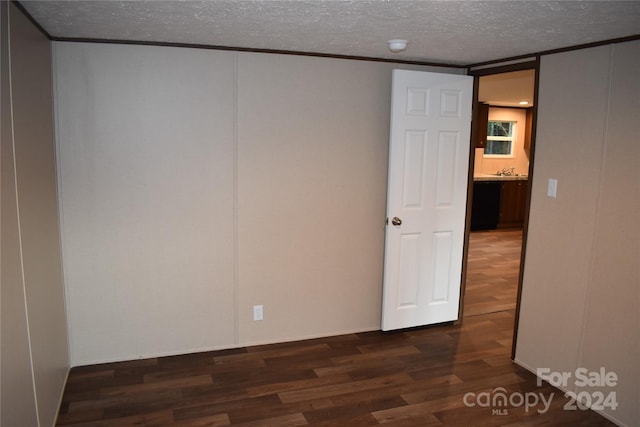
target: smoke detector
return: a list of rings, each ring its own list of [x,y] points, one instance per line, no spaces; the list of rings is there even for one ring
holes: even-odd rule
[[[407,47],[407,40],[401,39],[392,39],[387,42],[389,46],[389,48],[392,52],[397,53],[404,51]]]

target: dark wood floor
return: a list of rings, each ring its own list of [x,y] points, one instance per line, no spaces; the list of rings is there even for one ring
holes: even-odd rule
[[[391,333],[371,332],[297,342],[74,368],[69,377],[58,422],[62,426],[300,426],[370,426],[380,424],[401,426],[611,426],[610,422],[590,411],[565,411],[562,393],[547,385],[537,387],[534,375],[512,363],[509,359],[514,318],[515,290],[511,290],[514,263],[495,256],[501,246],[510,253],[519,250],[518,232],[474,233],[472,239],[482,243],[471,246],[470,262],[475,264],[466,295],[467,309],[463,324],[432,327]],[[524,406],[481,406],[483,396],[496,396],[501,392],[518,403],[518,396],[543,396],[551,401],[550,409],[545,413],[542,402],[526,411]]]

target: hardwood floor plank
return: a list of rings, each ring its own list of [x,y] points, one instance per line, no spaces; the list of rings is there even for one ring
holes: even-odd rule
[[[471,381],[463,382],[452,384],[445,388],[436,388],[421,390],[403,394],[402,397],[408,404],[418,404],[453,396],[457,396],[462,406],[463,402],[463,395],[469,392],[478,393],[500,387],[504,387],[513,384],[521,383],[526,380],[514,373],[509,373],[493,377],[482,378]]]
[[[179,390],[166,390],[164,391],[155,391],[151,393],[147,393],[131,394],[90,399],[75,401],[70,402],[67,413],[71,415],[98,410],[103,414],[105,409],[124,406],[125,405],[136,405],[143,406],[147,404],[163,404],[170,405],[180,400],[182,397]]]
[[[196,418],[189,420],[183,420],[177,421],[170,425],[184,427],[217,427],[228,426],[232,424],[227,414],[219,414],[217,415],[207,416]]]
[[[336,407],[335,403],[329,398],[323,398],[289,403],[287,404],[256,406],[250,411],[245,410],[241,408],[234,409],[229,411],[229,415],[233,425],[262,420],[271,419],[287,415],[300,413],[304,414],[322,409]]]
[[[264,385],[248,387],[247,390],[247,394],[251,397],[264,396],[262,395],[275,394],[290,391],[320,387],[328,385],[333,385],[345,383],[351,381],[351,376],[344,374],[340,374],[332,376],[316,377],[316,378],[301,380],[276,383],[272,383]]]
[[[76,424],[76,426],[89,427],[126,427],[149,426],[170,425],[172,422],[172,414],[170,410],[164,410],[160,411],[142,414],[138,414],[130,416],[106,419],[98,421],[93,421],[84,423]]]
[[[174,410],[174,418],[176,421],[206,416],[217,415],[225,413],[228,414],[232,411],[242,411],[250,414],[254,408],[271,407],[276,407],[281,404],[280,400],[277,395],[267,395],[258,397],[242,399],[221,401],[217,403],[205,403],[191,406],[191,402],[185,402],[186,406],[179,407]]]
[[[378,377],[371,380],[351,381],[340,384],[322,386],[312,388],[278,393],[280,400],[285,403],[316,399],[320,397],[328,397],[355,392],[361,392],[365,391],[397,384],[402,384],[412,382],[411,377],[405,373],[400,373],[395,375]]]
[[[92,410],[77,411],[69,413],[70,412],[62,411],[58,414],[56,425],[59,426],[65,426],[72,425],[77,427],[78,426],[86,425],[86,423],[92,423],[94,425],[104,419],[102,409],[90,409]]]
[[[298,356],[306,354],[316,354],[319,352],[332,350],[329,345],[321,343],[311,344],[304,344],[297,346],[290,343],[280,344],[281,348],[271,348],[265,347],[261,350],[253,350],[243,353],[214,357],[215,364],[234,363],[241,363],[247,360],[256,359],[264,361],[268,359],[292,356]]]
[[[114,386],[106,387],[101,389],[101,396],[106,397],[145,393],[155,393],[167,390],[172,390],[178,388],[193,386],[212,384],[213,382],[211,375],[186,376],[182,376],[166,380],[148,382],[144,382],[137,384],[122,386]]]
[[[374,412],[372,414],[380,424],[399,424],[410,426],[420,426],[425,416],[428,416],[430,425],[443,425],[441,421],[433,414],[434,410],[442,410],[454,408],[460,408],[463,403],[461,399],[457,396],[447,396],[447,397],[431,401],[411,404]]]
[[[332,412],[328,413],[325,419],[314,419],[309,421],[309,425],[313,425],[315,427],[335,427],[339,426],[360,427],[375,425],[377,420],[368,412],[362,413],[343,412],[338,409],[336,412]]]
[[[414,414],[404,417],[399,417],[386,419],[384,418],[378,419],[377,417],[377,422],[384,425],[386,427],[436,427],[444,425],[432,414]]]
[[[235,425],[245,427],[271,427],[275,426],[282,427],[293,427],[305,425],[309,425],[303,414],[299,413],[284,415],[282,416],[265,419],[246,422],[238,424],[232,424]]]

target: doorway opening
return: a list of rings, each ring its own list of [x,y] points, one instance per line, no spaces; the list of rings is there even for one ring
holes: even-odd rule
[[[538,60],[508,66],[470,70],[469,74],[474,76],[474,99],[466,234],[463,267],[463,288],[460,311],[460,321],[467,317],[503,311],[516,311],[512,347],[512,359],[515,355],[520,298],[526,241],[534,154]]]

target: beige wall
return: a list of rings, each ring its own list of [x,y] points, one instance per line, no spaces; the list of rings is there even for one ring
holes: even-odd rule
[[[540,74],[539,107],[533,187],[516,361],[531,369],[548,368],[552,371],[575,373],[575,369],[582,367],[596,372],[601,366],[618,374],[618,387],[599,390],[617,392],[618,410],[606,410],[606,415],[621,424],[634,425],[640,417],[638,405],[640,377],[639,307],[640,303],[640,205],[640,141],[638,129],[640,117],[640,42],[636,41],[546,56],[542,58]],[[548,178],[558,178],[557,198],[546,197]],[[567,390],[578,391],[573,379],[567,385]]]
[[[381,292],[391,72],[394,64],[281,55],[228,52],[180,48],[54,42],[61,215],[63,220],[64,260],[73,365],[272,342],[376,329],[380,326]],[[264,305],[264,321],[252,321],[252,306]]]
[[[529,166],[529,158],[525,148],[526,116],[526,110],[522,109],[504,108],[497,108],[493,107],[489,109],[489,120],[494,121],[511,121],[516,122],[516,132],[515,145],[512,158],[506,158],[484,157],[484,148],[475,149],[475,154],[474,173],[493,174],[505,168],[514,168],[515,173],[520,174],[527,174]]]
[[[76,365],[202,350],[234,344],[235,291],[234,286],[234,95],[235,53],[189,49],[76,43],[54,43],[59,177],[66,293],[71,343],[71,363]]]
[[[240,342],[244,344],[295,339],[375,329],[380,327],[381,286],[387,170],[390,92],[390,66],[362,62],[254,54],[243,54],[239,56],[238,97],[238,210],[239,324]],[[264,303],[265,321],[253,322],[251,306]]]
[[[53,425],[57,412],[69,366],[67,337],[61,266],[53,130],[50,43],[14,5],[3,2],[2,7],[2,253],[2,355],[2,416],[2,425],[20,427],[38,425]]]
[[[1,174],[1,248],[0,252],[1,262],[0,268],[1,276],[1,308],[0,312],[1,338],[1,370],[0,381],[1,413],[0,424],[17,426],[22,423],[26,426],[36,425],[36,416],[35,397],[33,393],[33,373],[31,369],[29,342],[27,331],[27,321],[24,297],[24,285],[21,264],[20,241],[18,223],[13,146],[13,124],[11,118],[11,110],[8,38],[9,33],[8,2],[1,2],[0,9],[2,24],[0,38],[2,43],[0,50],[2,54],[0,75],[2,80],[1,95]]]

